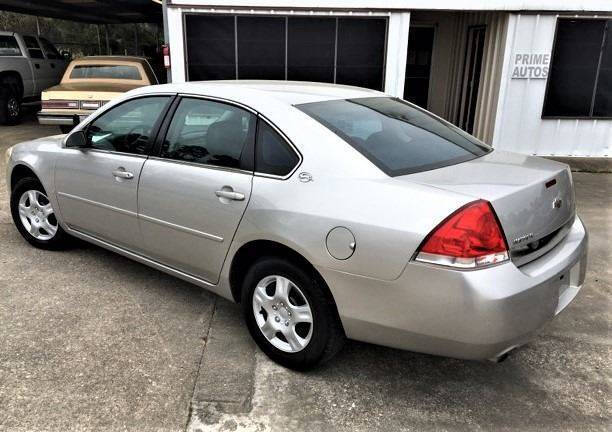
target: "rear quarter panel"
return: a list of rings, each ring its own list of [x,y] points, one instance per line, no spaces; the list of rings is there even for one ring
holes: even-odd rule
[[[284,180],[255,176],[251,199],[237,232],[226,264],[231,263],[231,258],[241,245],[254,240],[273,240],[290,247],[301,254],[314,265],[379,279],[392,280],[398,278],[426,234],[450,213],[473,199],[466,196],[421,185],[397,181],[389,177],[336,135],[297,109],[289,111],[271,107],[265,111],[267,117],[287,135],[303,155],[303,162],[289,179]],[[340,226],[348,228],[354,235],[356,242],[355,253],[346,260],[335,259],[328,252],[325,240],[330,230]],[[303,183],[298,177],[301,172],[310,173],[314,181]]]
[[[252,197],[234,242],[240,244],[259,239],[273,240],[290,247],[300,253],[314,265],[354,274],[385,280],[397,279],[423,239],[435,225],[447,215],[471,199],[422,187],[407,188],[392,184],[388,181],[345,178],[317,177],[316,170],[312,170],[315,181],[302,184],[295,175],[287,181],[258,177],[254,177]],[[352,256],[344,260],[336,259],[329,254],[326,244],[327,235],[334,227],[347,227],[355,237],[356,247]]]

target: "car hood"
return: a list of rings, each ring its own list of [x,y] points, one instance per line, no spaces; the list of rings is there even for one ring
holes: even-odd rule
[[[463,163],[434,170],[398,177],[399,180],[419,183],[469,196],[475,199],[485,199],[491,203],[498,216],[511,251],[547,238],[572,221],[575,214],[575,201],[571,173],[567,165],[542,158],[495,150],[482,157]]]

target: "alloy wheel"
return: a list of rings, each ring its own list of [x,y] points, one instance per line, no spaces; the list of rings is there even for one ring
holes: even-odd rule
[[[311,308],[306,298],[298,286],[286,277],[275,275],[264,277],[258,284],[253,293],[252,300],[253,312],[258,326],[262,334],[273,346],[282,351],[290,353],[295,353],[304,349],[310,341],[313,331],[313,316]]]
[[[47,241],[53,238],[57,232],[58,228],[57,220],[50,202],[46,195],[37,190],[28,190],[21,195],[18,206],[21,223],[31,236],[38,240]]]
[[[20,107],[19,101],[14,97],[10,97],[7,103],[7,110],[10,117],[16,117],[19,115]]]

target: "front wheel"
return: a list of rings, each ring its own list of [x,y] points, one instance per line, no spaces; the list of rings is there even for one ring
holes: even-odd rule
[[[273,257],[259,259],[249,270],[244,281],[242,293],[242,306],[249,331],[258,345],[267,356],[283,366],[298,370],[306,370],[324,362],[334,356],[342,348],[345,338],[335,305],[323,289],[324,282],[314,274],[314,270],[304,269],[285,259]]]
[[[37,248],[54,250],[64,248],[68,243],[68,236],[59,224],[52,206],[41,183],[36,178],[25,178],[18,181],[12,191],[10,202],[12,218],[18,230],[25,240]]]

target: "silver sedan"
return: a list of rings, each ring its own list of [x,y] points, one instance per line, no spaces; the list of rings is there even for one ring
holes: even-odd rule
[[[7,151],[7,183],[10,187],[12,216],[21,235],[34,246],[47,249],[63,248],[75,236],[193,283],[242,305],[248,329],[260,348],[275,361],[297,370],[310,368],[337,354],[346,338],[439,355],[470,359],[501,359],[572,302],[584,282],[588,234],[576,213],[571,173],[567,166],[553,161],[495,150],[437,117],[406,102],[378,92],[351,87],[297,82],[234,81],[174,84],[137,89],[98,110],[70,133],[18,144]]]

